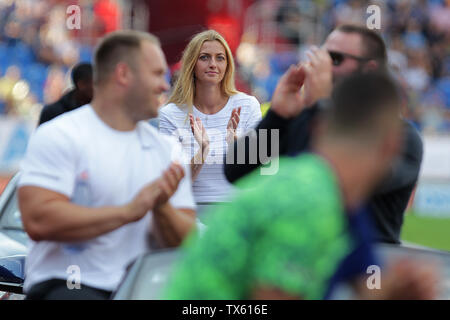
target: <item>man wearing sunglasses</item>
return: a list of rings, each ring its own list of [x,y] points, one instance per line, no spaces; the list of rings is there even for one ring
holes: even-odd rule
[[[374,70],[386,69],[387,59],[386,47],[381,37],[376,33],[368,29],[351,25],[342,25],[333,31],[327,38],[322,48],[327,51],[332,59],[333,69],[332,69],[334,81],[353,73]]]
[[[309,149],[311,135],[320,114],[321,105],[318,101],[328,97],[331,91],[332,85],[344,77],[357,72],[387,71],[387,57],[385,44],[380,36],[375,32],[363,27],[348,25],[342,25],[334,30],[327,38],[322,48],[314,48],[307,53],[309,62],[301,64],[301,71],[293,78],[285,77],[281,78],[272,98],[272,106],[266,116],[260,123],[256,129],[256,135],[250,135],[243,137],[234,144],[234,161],[227,160],[225,164],[225,174],[228,180],[233,183],[240,178],[262,165],[259,158],[256,164],[249,161],[250,145],[255,145],[259,147],[259,139],[260,129],[267,129],[269,138],[271,129],[279,130],[279,146],[271,146],[271,139],[266,139],[270,156],[285,155],[293,156]],[[391,171],[372,197],[367,205],[368,210],[375,227],[375,240],[379,242],[400,243],[400,233],[403,222],[403,215],[417,181],[423,154],[423,145],[419,134],[409,122],[404,121],[404,131],[405,140],[403,144],[402,154],[393,166]],[[238,153],[243,143],[245,147],[245,164],[238,164]],[[302,87],[301,93],[292,92],[291,88],[297,86]]]
[[[371,58],[361,57],[355,56],[351,54],[341,52],[333,51],[328,51],[329,54],[332,60],[333,66],[340,66],[345,60],[352,59],[358,62],[359,63],[363,63],[367,62],[371,60]]]

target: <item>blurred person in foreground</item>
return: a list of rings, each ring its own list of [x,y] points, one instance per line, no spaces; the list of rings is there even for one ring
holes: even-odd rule
[[[25,230],[33,241],[26,261],[24,291],[29,299],[107,299],[118,285],[128,265],[136,258],[154,247],[173,247],[179,244],[195,224],[195,206],[191,190],[190,167],[182,166],[181,147],[173,138],[163,136],[146,121],[157,114],[160,94],[169,89],[165,77],[167,64],[158,39],[151,34],[134,31],[112,32],[101,40],[96,50],[94,69],[94,98],[92,103],[67,113],[38,127],[31,139],[22,165],[18,193],[19,205]],[[68,284],[75,265],[80,273],[81,290],[69,290]],[[72,284],[77,284],[73,277]]]
[[[199,206],[207,206],[213,203],[227,201],[233,190],[232,186],[225,178],[223,171],[223,156],[227,149],[228,145],[232,145],[239,135],[255,127],[261,119],[260,104],[256,98],[237,91],[235,85],[233,56],[225,39],[217,32],[213,30],[207,30],[194,36],[183,53],[181,69],[167,105],[160,109],[159,122],[160,132],[173,135],[182,143],[184,150],[191,160],[194,198]]]
[[[319,100],[328,97],[332,83],[337,83],[346,77],[356,72],[367,72],[387,70],[387,56],[385,44],[380,36],[375,32],[364,27],[349,25],[342,25],[334,30],[327,38],[321,49],[315,48],[309,51],[308,56],[313,63],[301,68],[301,90],[298,94],[298,98],[287,101],[282,88],[277,87],[272,98],[271,107],[267,114],[257,127],[254,135],[248,135],[239,139],[227,153],[234,155],[234,159],[227,159],[225,166],[225,177],[232,183],[259,167],[262,163],[261,158],[256,157],[254,162],[249,161],[251,146],[255,146],[255,154],[260,155],[260,143],[265,144],[273,158],[278,156],[278,151],[282,155],[295,155],[300,152],[306,151],[310,148],[311,134],[321,110]],[[379,242],[400,243],[400,234],[404,216],[409,200],[417,182],[423,155],[423,144],[419,134],[410,121],[403,120],[403,129],[405,133],[400,156],[395,160],[385,178],[374,191],[367,204],[368,213],[373,221],[375,229],[374,239]],[[271,139],[260,141],[260,129],[267,129],[269,138],[273,129],[279,130],[279,142],[277,146],[271,145]],[[241,146],[245,147],[245,155],[239,154]],[[245,158],[243,162],[238,162],[239,157]],[[332,64],[330,68],[330,57]]]
[[[255,171],[239,183],[253,189],[245,190],[230,204],[221,206],[212,217],[208,228],[201,238],[194,234],[185,242],[185,250],[169,281],[164,298],[177,299],[328,299],[336,284],[336,275],[355,244],[351,228],[353,216],[390,166],[400,147],[402,131],[399,116],[400,97],[395,82],[383,73],[353,74],[334,88],[329,105],[324,112],[311,142],[311,151],[295,157],[283,157],[280,161],[280,168],[277,175],[262,177]],[[403,260],[382,271],[381,290],[369,290],[366,286],[366,279],[355,276],[346,278],[341,277],[340,281],[350,281],[357,294],[356,298],[369,299],[427,299],[435,297],[435,278],[434,269],[411,261]],[[277,87],[286,89],[285,95],[295,95],[301,86],[303,74],[302,67],[290,67]]]
[[[92,65],[89,63],[81,63],[74,66],[71,75],[74,88],[64,95],[57,101],[44,107],[41,113],[39,121],[39,125],[52,119],[66,112],[68,112],[86,104],[90,103],[93,97],[93,76]]]

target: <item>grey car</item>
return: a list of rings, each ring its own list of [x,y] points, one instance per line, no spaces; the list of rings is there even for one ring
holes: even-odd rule
[[[18,209],[16,188],[19,177],[17,173],[10,181],[3,192],[0,197],[0,299],[20,299],[24,297],[21,293],[24,279],[24,264],[27,251],[27,245],[30,240],[23,228],[19,209]]]
[[[0,197],[0,298],[23,298],[21,294],[24,277],[24,263],[27,250],[27,245],[30,240],[23,228],[17,202],[17,195],[16,191],[19,173],[11,179],[11,180]],[[173,266],[180,257],[181,251],[177,249],[171,249],[147,253],[138,258],[129,268],[118,290],[114,293],[113,298],[118,300],[161,299],[162,291],[170,275]],[[377,244],[376,251],[383,260],[389,260],[406,256],[411,258],[437,262],[441,273],[441,290],[439,299],[450,300],[450,253],[412,245],[397,245]],[[348,290],[344,287],[339,289],[333,297],[335,299],[349,299]],[[15,297],[9,293],[16,293]]]
[[[160,300],[165,286],[170,276],[173,266],[180,257],[181,253],[180,250],[174,249],[149,253],[140,257],[136,261],[129,269],[120,286],[113,296],[113,299],[120,300]],[[440,292],[438,299],[446,300],[450,300],[450,253],[416,246],[404,245],[377,244],[375,250],[378,256],[384,261],[406,257],[417,260],[428,261],[433,261],[437,263],[441,275]],[[352,299],[354,296],[350,287],[344,285],[337,288],[330,298],[334,300],[345,300]]]

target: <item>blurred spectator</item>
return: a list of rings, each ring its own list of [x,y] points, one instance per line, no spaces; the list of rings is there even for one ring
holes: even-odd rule
[[[392,37],[390,48],[388,48],[388,57],[389,63],[391,67],[395,72],[402,73],[407,69],[408,65],[408,59],[405,53],[405,48],[402,39],[398,34]]]
[[[365,12],[367,7],[367,1],[355,0],[350,0],[340,3],[342,4],[338,5],[335,11],[335,17],[336,25],[346,24],[350,23],[357,24],[364,24],[366,16]]]
[[[431,18],[431,23],[437,32],[440,32],[448,34],[450,33],[450,0],[444,0],[442,5],[436,5],[431,8],[430,16]]]
[[[42,111],[39,122],[39,125],[56,117],[62,114],[73,110],[81,106],[91,102],[93,95],[93,76],[92,65],[89,63],[82,63],[74,66],[71,75],[74,88],[67,93],[54,103],[45,106]]]
[[[22,104],[30,99],[29,94],[29,85],[26,81],[21,78],[21,71],[17,66],[13,65],[8,68],[4,77],[0,78],[0,112],[9,115],[19,115],[21,110],[19,108]]]
[[[289,0],[283,2],[278,10],[276,17],[276,20],[279,26],[280,34],[289,41],[289,43],[298,45],[301,43],[300,34],[302,18],[301,16],[299,7],[297,5],[296,1]]]
[[[65,75],[64,71],[60,67],[56,65],[52,65],[49,70],[47,78],[45,82],[43,90],[44,96],[44,103],[52,103],[60,98],[66,87],[65,80]]]
[[[15,66],[10,66],[7,70],[5,75],[0,80],[0,103],[2,106],[2,113],[9,113],[13,106],[13,99],[12,95],[13,89],[15,85],[20,79],[20,70]]]
[[[429,67],[426,58],[425,53],[420,51],[414,51],[412,50],[408,52],[408,67],[404,72],[404,76],[407,81],[409,88],[413,90],[417,94],[424,92],[427,88],[430,82],[430,76],[428,72]]]
[[[414,50],[421,50],[425,48],[426,46],[426,41],[425,37],[422,32],[421,27],[417,21],[415,20],[409,20],[406,29],[403,39],[405,45],[407,49]]]

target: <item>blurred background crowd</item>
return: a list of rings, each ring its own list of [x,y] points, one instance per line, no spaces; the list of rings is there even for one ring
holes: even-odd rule
[[[450,0],[392,0],[376,1],[354,0],[202,0],[192,0],[192,6],[198,5],[208,6],[211,13],[208,24],[213,26],[218,22],[226,25],[227,20],[214,17],[215,8],[223,7],[231,10],[239,7],[239,27],[228,39],[238,62],[237,84],[240,89],[258,97],[261,103],[269,101],[279,78],[290,64],[298,62],[309,45],[322,43],[327,34],[337,25],[346,22],[364,24],[371,14],[366,11],[369,5],[376,4],[381,8],[381,31],[389,49],[389,57],[392,68],[408,93],[408,105],[407,116],[414,121],[419,129],[428,132],[450,132]],[[70,67],[81,61],[91,61],[93,48],[97,39],[106,33],[121,28],[138,27],[152,31],[151,22],[160,5],[156,1],[86,0],[71,1],[61,0],[0,0],[0,115],[25,118],[36,121],[42,106],[57,100],[70,85]],[[66,9],[73,3],[81,8],[81,29],[69,30],[66,25],[66,18],[71,15]],[[174,38],[165,36],[172,31],[159,29],[157,33],[168,46]],[[173,72],[180,66],[169,58]],[[186,34],[195,32],[193,28],[185,27]],[[227,21],[234,26],[232,19]]]
[[[97,38],[120,27],[121,8],[118,2],[101,0],[93,1],[80,1],[0,0],[0,114],[36,119],[43,105],[56,101],[70,84],[68,75],[70,67],[80,61],[91,61],[93,47]],[[80,15],[82,28],[71,30],[67,27],[66,21],[70,14],[66,11],[70,4],[78,4],[84,14]]]
[[[450,132],[450,0],[395,0],[375,1],[353,0],[274,0],[238,1],[204,1],[208,6],[241,7],[241,31],[229,36],[238,64],[238,88],[258,97],[261,103],[269,101],[279,78],[290,64],[298,62],[309,45],[321,43],[325,37],[336,25],[346,22],[364,24],[371,14],[366,11],[369,5],[376,4],[381,8],[381,31],[389,49],[389,56],[392,69],[407,90],[409,99],[407,116],[414,121],[419,129],[429,132]],[[97,39],[106,33],[116,29],[132,27],[137,14],[132,9],[140,5],[151,20],[152,16],[152,1],[86,0],[73,1],[49,0],[0,0],[0,114],[36,120],[43,105],[56,101],[70,85],[69,76],[70,67],[80,61],[91,61],[93,47]],[[71,3],[81,7],[81,29],[69,30],[66,25],[66,19],[71,14],[65,11]],[[209,24],[217,24],[217,20],[210,19]],[[172,71],[178,68],[174,61]]]

